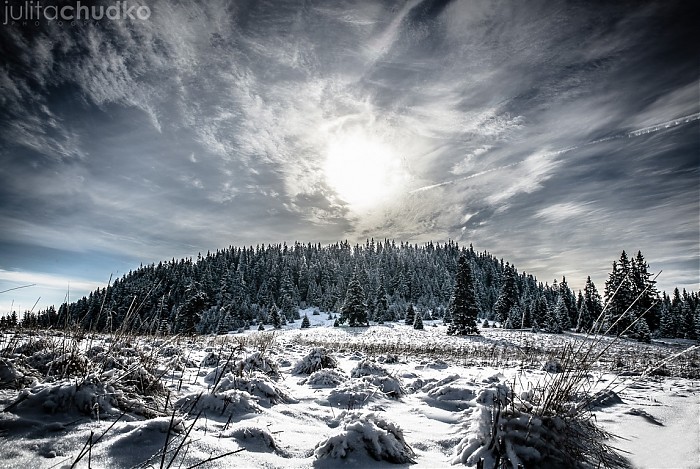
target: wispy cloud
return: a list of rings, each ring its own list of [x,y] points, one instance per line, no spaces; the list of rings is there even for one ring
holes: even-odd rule
[[[650,3],[633,7],[606,5],[595,8],[564,3],[530,5],[416,1],[405,2],[263,2],[149,3],[153,13],[149,21],[104,22],[66,27],[49,24],[29,31],[18,27],[0,29],[1,50],[9,59],[0,66],[0,150],[1,242],[25,241],[85,255],[95,249],[146,262],[230,245],[298,239],[318,241],[383,236],[418,241],[456,239],[538,269],[544,279],[564,272],[601,273],[622,248],[643,250],[649,259],[672,259],[679,250],[699,260],[696,117],[698,112],[697,68],[688,45],[696,37],[684,5]],[[348,204],[326,171],[329,150],[351,138],[391,148],[392,165],[368,164],[364,171],[394,172],[391,189],[362,208]],[[687,267],[673,260],[679,279],[689,279]],[[631,132],[674,121],[647,134]],[[20,264],[4,265],[0,259],[0,269],[21,269]],[[674,236],[663,236],[667,226],[674,226]],[[594,257],[585,250],[606,248]],[[676,126],[674,118],[690,116]]]

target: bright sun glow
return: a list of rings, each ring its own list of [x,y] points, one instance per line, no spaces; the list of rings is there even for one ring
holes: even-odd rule
[[[379,203],[386,202],[399,187],[405,178],[405,173],[401,165],[401,160],[389,146],[379,141],[354,133],[331,141],[328,147],[327,158],[324,170],[327,181],[343,200],[354,208],[368,208]]]

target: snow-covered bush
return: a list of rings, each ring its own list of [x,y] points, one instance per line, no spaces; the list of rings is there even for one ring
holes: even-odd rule
[[[363,360],[358,363],[356,367],[351,370],[351,377],[356,378],[366,376],[385,376],[389,374],[388,370],[380,365],[374,361],[370,360]]]
[[[249,393],[233,389],[209,394],[195,393],[191,393],[181,398],[174,404],[175,408],[185,413],[192,415],[196,415],[202,412],[207,412],[208,416],[216,415],[225,416],[241,415],[248,413],[255,413],[262,412],[260,408],[255,402],[255,400]]]
[[[385,461],[398,464],[410,464],[415,463],[415,454],[404,438],[403,431],[394,423],[375,413],[355,412],[345,412],[338,417],[344,422],[342,431],[318,444],[315,449],[314,454],[317,459],[343,459],[353,452],[354,457],[360,456],[364,453],[376,461]]]
[[[450,383],[431,389],[425,398],[425,402],[432,405],[452,411],[459,411],[474,405],[472,402],[476,396],[476,394],[473,383],[465,383],[460,381]]]
[[[341,372],[335,369],[322,369],[312,373],[305,382],[307,385],[314,387],[334,387],[342,383],[347,380],[347,377]]]
[[[201,366],[204,367],[213,367],[218,365],[220,361],[220,357],[217,353],[210,351],[206,355],[201,362]]]
[[[17,367],[15,363],[8,359],[0,359],[0,389],[5,389],[9,388],[14,389],[19,389],[30,384],[37,379],[31,376],[26,372],[20,371]]]
[[[246,424],[230,430],[225,431],[221,436],[233,438],[244,444],[247,451],[262,452],[272,451],[277,452],[278,448],[276,443],[271,433],[265,428],[259,426]]]
[[[356,367],[351,370],[351,377],[356,378],[360,378],[378,388],[383,393],[389,397],[394,398],[398,398],[406,394],[401,382],[397,377],[392,376],[386,368],[371,360],[363,360],[358,363]]]
[[[321,369],[328,368],[337,368],[338,364],[337,360],[332,356],[328,350],[323,347],[317,347],[312,349],[309,353],[298,362],[296,364],[292,370],[292,374],[310,374]]]
[[[541,415],[532,411],[538,408],[537,402],[524,401],[538,395],[534,393],[521,393],[520,399],[514,401],[509,388],[505,384],[493,383],[480,391],[472,406],[463,412],[467,418],[464,424],[465,436],[455,448],[453,464],[475,465],[480,460],[484,460],[484,468],[500,468],[506,460],[509,466],[516,467],[588,468],[596,466],[591,461],[599,462],[605,467],[627,467],[624,459],[601,442],[609,436],[598,429],[590,419],[579,413]]]
[[[236,376],[230,373],[223,377],[215,389],[215,392],[222,392],[234,389],[246,392],[257,399],[259,403],[267,407],[280,403],[280,402],[287,403],[296,402],[293,398],[267,375],[260,372],[254,372],[241,376]]]
[[[332,406],[350,410],[361,407],[374,398],[378,398],[383,396],[381,390],[370,382],[354,379],[340,385],[329,393],[328,401]]]
[[[255,371],[259,371],[273,377],[277,377],[279,374],[279,367],[275,361],[266,356],[261,352],[255,352],[244,359],[240,361],[236,362],[234,369],[237,374],[241,375],[244,373],[250,373]]]
[[[48,413],[54,414],[60,412],[78,411],[83,414],[96,417],[102,414],[111,412],[117,404],[116,396],[117,392],[113,387],[104,383],[94,376],[90,376],[81,383],[64,382],[24,389],[12,404],[8,408],[16,408],[19,412],[35,408],[41,408]]]

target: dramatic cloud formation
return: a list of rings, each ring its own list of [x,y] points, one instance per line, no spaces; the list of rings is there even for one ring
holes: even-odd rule
[[[692,2],[505,2],[437,1],[379,2],[371,1],[305,2],[284,1],[130,2],[151,8],[150,18],[63,24],[52,21],[0,25],[0,201],[0,291],[33,282],[49,288],[72,279],[77,294],[143,263],[190,255],[227,246],[299,240],[317,242],[387,237],[411,242],[455,240],[495,253],[545,281],[565,275],[578,287],[589,273],[601,288],[610,264],[623,250],[644,252],[654,271],[663,270],[660,286],[699,289],[700,238],[698,53]],[[1,295],[0,312],[7,312],[13,299],[28,309],[43,294],[41,304],[63,301],[39,286]]]

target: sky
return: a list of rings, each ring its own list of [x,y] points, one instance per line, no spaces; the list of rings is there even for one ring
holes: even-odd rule
[[[36,309],[79,297],[143,264],[204,253],[225,247],[299,241],[323,243],[387,238],[415,243],[455,241],[488,251],[547,282],[566,276],[571,287],[581,288],[589,274],[601,292],[613,261],[624,251],[644,254],[662,289],[700,289],[700,67],[697,34],[698,6],[688,1],[573,2],[551,1],[248,1],[126,1],[142,16],[63,21],[42,2],[44,16],[23,22],[22,1],[1,5],[0,46],[0,303],[0,311]],[[116,1],[85,3],[106,8]]]

